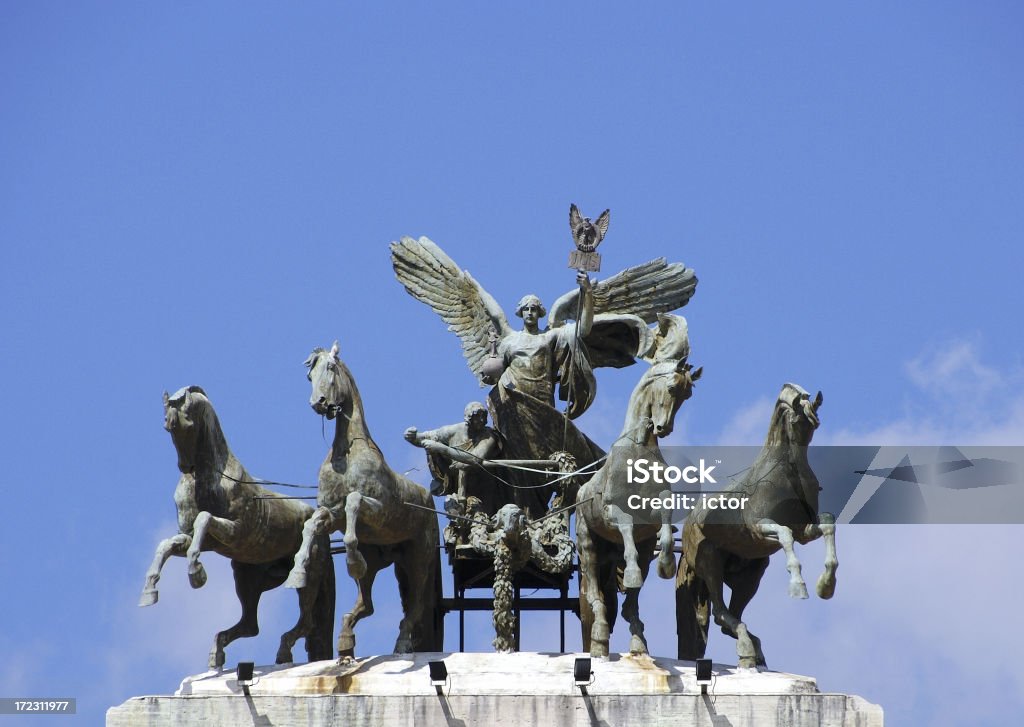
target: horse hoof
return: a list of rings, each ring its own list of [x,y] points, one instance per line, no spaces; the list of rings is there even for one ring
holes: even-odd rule
[[[609,653],[609,646],[607,641],[599,642],[592,640],[591,643],[590,655],[593,657],[600,658],[608,657]]]
[[[158,602],[158,591],[155,589],[147,589],[142,592],[138,605],[141,607],[151,606]]]
[[[204,568],[201,563],[196,563],[195,566],[189,569],[189,581],[192,588],[197,589],[205,585],[207,581],[207,575]]]
[[[657,572],[659,577],[663,579],[668,579],[673,578],[676,574],[676,565],[674,559],[671,558],[663,559],[659,557],[657,564]]]
[[[798,583],[791,583],[789,589],[789,596],[795,599],[805,599],[809,598],[806,586],[803,582]]]
[[[224,666],[226,660],[225,653],[221,650],[214,649],[210,654],[208,665],[210,669],[219,670]]]
[[[276,655],[275,664],[289,664],[293,663],[293,659],[291,651],[285,647],[281,647]]]
[[[305,570],[293,569],[290,573],[284,584],[285,587],[295,589],[300,589],[306,587],[307,583],[307,576]]]
[[[396,642],[394,650],[394,653],[401,654],[413,653],[414,650],[411,638],[406,638],[400,637]]]
[[[624,573],[623,584],[625,588],[641,588],[643,584],[642,572],[638,565],[631,565],[626,568]]]
[[[630,646],[630,653],[633,655],[641,655],[649,653],[645,640],[635,635],[631,637]]]
[[[339,657],[352,656],[354,655],[355,640],[354,634],[346,634],[342,633],[339,637],[337,643],[337,649]]]
[[[835,579],[829,579],[823,575],[818,579],[816,587],[816,592],[819,597],[826,600],[833,597],[835,591],[836,583]]]

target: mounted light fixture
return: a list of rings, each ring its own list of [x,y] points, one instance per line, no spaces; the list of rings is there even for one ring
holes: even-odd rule
[[[586,688],[593,682],[593,674],[591,666],[592,662],[590,657],[575,658],[573,673],[574,683],[580,690],[583,695],[587,694]]]
[[[247,693],[249,687],[255,683],[254,676],[254,662],[238,662],[236,669],[236,680],[238,684]]]
[[[708,692],[707,688],[712,680],[712,659],[701,658],[696,660],[696,679],[697,683],[701,688],[701,694],[705,696]]]
[[[442,688],[446,685],[448,678],[448,673],[444,660],[428,661],[429,674],[432,686],[434,686],[438,695],[442,695]]]

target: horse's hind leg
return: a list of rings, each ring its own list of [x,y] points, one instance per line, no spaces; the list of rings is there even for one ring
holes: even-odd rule
[[[294,627],[282,634],[278,650],[274,663],[281,664],[293,663],[292,649],[299,638],[308,638],[314,626],[314,608],[319,591],[320,582],[324,575],[322,565],[318,562],[315,567],[310,568],[308,572],[308,585],[297,592],[299,611],[298,619]],[[264,586],[264,591],[273,590],[285,581],[289,566],[293,561],[289,558],[285,558],[280,571],[275,563],[272,576],[269,571]],[[317,557],[319,545],[314,545],[314,557]]]
[[[790,575],[789,594],[792,598],[807,599],[808,595],[806,585],[802,577],[801,566],[794,549],[794,539],[791,529],[770,520],[764,519],[757,524],[758,532],[779,543],[786,555],[786,567]]]
[[[398,636],[394,650],[395,653],[411,653],[420,648],[420,641],[430,627],[428,620],[433,618],[432,608],[438,606],[430,599],[430,606],[428,610],[428,596],[433,586],[434,573],[429,560],[436,556],[436,546],[428,545],[414,539],[403,544],[401,551],[395,558],[395,573],[398,584],[403,613]]]
[[[806,534],[808,540],[823,536],[825,544],[825,550],[824,571],[818,579],[816,585],[816,594],[823,599],[829,599],[834,595],[836,584],[836,571],[838,567],[835,538],[835,523],[834,516],[830,513],[820,513],[819,518],[819,524],[807,526]]]
[[[201,511],[194,521],[192,542],[188,548],[187,555],[189,563],[188,573],[190,583],[193,588],[199,588],[206,584],[207,576],[204,568],[198,559],[208,530],[212,537],[224,544],[230,545],[237,537],[237,523],[231,520],[214,516],[206,511]]]
[[[767,556],[746,562],[742,569],[725,576],[725,582],[732,592],[729,603],[729,611],[738,619],[742,620],[743,612],[758,590],[762,577],[768,566],[770,560]]]
[[[731,596],[728,609],[736,618],[742,622],[743,612],[756,593],[763,575],[769,564],[769,557],[748,561],[741,570],[725,576],[725,581],[731,591]],[[759,638],[747,631],[747,635],[753,647],[755,664],[763,666],[766,664]],[[723,626],[723,633],[728,633]]]
[[[708,637],[709,617],[709,601],[707,587],[685,560],[685,554],[680,557],[675,584],[675,598],[677,641],[677,658],[681,660],[694,660],[705,656]]]
[[[231,560],[236,591],[242,610],[241,618],[236,624],[216,635],[214,645],[210,652],[209,665],[211,669],[220,669],[224,664],[226,659],[224,649],[237,638],[256,636],[259,632],[257,612],[260,598],[263,592],[269,589],[266,582],[267,572],[267,565],[246,564]]]
[[[191,536],[180,533],[160,542],[156,550],[154,559],[147,572],[143,590],[139,602],[139,606],[143,607],[155,604],[158,600],[158,593],[157,586],[163,566],[171,556],[184,556],[192,540]]]
[[[712,616],[716,624],[722,627],[723,632],[737,639],[738,666],[742,668],[752,668],[758,665],[764,665],[764,658],[760,648],[760,641],[749,632],[745,624],[727,609],[724,600],[724,566],[721,553],[717,549],[705,547],[698,551],[696,562],[696,574],[706,585],[712,608]]]
[[[362,577],[356,581],[357,591],[357,599],[351,610],[343,616],[341,629],[337,643],[337,649],[339,657],[354,656],[355,642],[354,628],[359,621],[373,614],[374,610],[372,598],[372,591],[376,576],[380,570],[390,565],[391,561],[379,546],[370,546],[365,549],[366,571]]]
[[[607,611],[601,582],[599,578],[598,554],[595,549],[596,543],[584,518],[577,518],[577,546],[579,558],[580,578],[580,593],[581,605],[585,600],[587,609],[581,608],[581,617],[588,612],[591,617],[589,625],[585,616],[582,620],[584,649],[589,644],[589,653],[595,657],[607,657],[609,652],[610,627],[607,618]]]
[[[301,544],[294,557],[294,565],[284,584],[288,588],[302,588],[306,586],[307,580],[307,572],[314,540],[319,536],[334,529],[334,518],[330,509],[324,506],[320,506],[315,510],[313,515],[304,523],[303,527]]]
[[[630,654],[648,654],[648,648],[644,633],[644,626],[639,613],[639,588],[627,588],[621,611],[623,619],[627,621],[631,635],[630,648]],[[648,574],[650,562],[653,557],[653,541],[640,546],[639,561],[643,579],[645,580]]]

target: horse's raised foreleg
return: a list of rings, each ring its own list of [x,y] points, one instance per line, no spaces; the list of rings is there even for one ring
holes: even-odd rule
[[[338,657],[354,656],[355,642],[354,628],[358,622],[374,613],[374,607],[372,597],[372,591],[376,576],[380,570],[390,565],[391,559],[386,556],[381,548],[372,545],[366,548],[365,557],[367,568],[365,574],[356,581],[357,589],[357,596],[356,601],[351,610],[343,616],[337,644]]]
[[[333,530],[334,517],[331,510],[323,505],[315,510],[313,515],[304,523],[303,527],[301,544],[294,557],[294,564],[284,585],[289,588],[304,588],[307,583],[307,574],[313,542],[317,536]]]
[[[155,604],[158,600],[158,593],[157,586],[162,568],[168,559],[172,556],[185,556],[192,539],[189,535],[180,533],[160,542],[156,550],[154,559],[147,572],[143,590],[139,602],[139,606],[143,607]]]
[[[367,570],[367,563],[358,548],[357,526],[360,515],[364,514],[374,518],[384,511],[384,504],[374,498],[363,495],[356,490],[347,496],[345,508],[346,516],[346,524],[344,538],[346,549],[346,563],[348,572],[351,577],[357,580],[361,579]]]
[[[205,570],[199,560],[199,556],[207,533],[217,540],[226,545],[230,545],[237,537],[238,524],[232,520],[216,517],[203,510],[196,518],[193,525],[193,537],[187,552],[189,581],[193,588],[200,588],[206,583],[207,577]]]
[[[609,652],[610,627],[607,618],[607,614],[602,585],[599,578],[598,554],[595,549],[596,543],[584,518],[577,517],[577,546],[579,557],[581,616],[583,632],[583,649],[587,649],[589,643],[589,653],[595,657],[607,657]]]
[[[794,539],[791,529],[767,519],[763,519],[757,523],[757,531],[761,534],[769,537],[769,539],[777,541],[785,553],[787,570],[790,574],[789,595],[794,598],[804,599],[808,598],[806,585],[802,577],[801,566],[794,549]]]
[[[222,668],[226,660],[225,647],[238,638],[255,636],[259,634],[258,617],[258,603],[263,592],[270,587],[265,582],[267,574],[267,566],[262,564],[246,564],[231,560],[236,593],[242,609],[241,617],[236,624],[217,634],[209,656],[209,668],[214,669]]]
[[[808,540],[824,536],[825,548],[824,570],[816,584],[816,594],[823,599],[829,599],[834,595],[836,584],[836,571],[838,567],[835,539],[835,519],[831,513],[820,513],[819,518],[819,523],[807,526],[806,533]]]

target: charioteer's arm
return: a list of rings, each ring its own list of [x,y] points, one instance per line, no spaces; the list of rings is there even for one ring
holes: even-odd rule
[[[448,445],[438,441],[427,439],[423,439],[420,444],[424,449],[433,454],[437,454],[448,458],[455,462],[472,466],[480,466],[484,462],[481,458],[470,452],[448,446]]]

